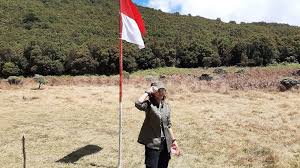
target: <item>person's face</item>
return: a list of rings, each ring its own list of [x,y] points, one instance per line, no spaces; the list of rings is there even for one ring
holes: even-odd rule
[[[163,98],[166,94],[166,90],[162,88],[161,89],[157,89],[159,90],[153,93],[153,94],[156,99],[160,100],[164,99]]]

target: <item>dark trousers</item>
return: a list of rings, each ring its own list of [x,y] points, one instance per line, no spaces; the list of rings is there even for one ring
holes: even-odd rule
[[[168,153],[166,141],[164,139],[162,143],[161,142],[161,146],[160,150],[156,150],[145,147],[145,160],[146,168],[167,168],[170,158],[170,154]]]

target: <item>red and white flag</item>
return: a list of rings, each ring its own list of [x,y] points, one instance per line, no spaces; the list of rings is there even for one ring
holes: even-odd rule
[[[122,34],[121,39],[131,43],[137,44],[138,45],[140,49],[145,48],[144,42],[142,37],[146,34],[146,31],[143,20],[140,13],[137,8],[133,3],[131,0],[120,0],[120,15],[121,13],[120,21],[122,25],[120,30]]]

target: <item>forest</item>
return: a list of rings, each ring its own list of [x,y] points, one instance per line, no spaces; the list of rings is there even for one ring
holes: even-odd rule
[[[119,5],[117,0],[8,0],[0,0],[0,77],[5,78],[12,76],[31,76],[35,74],[46,75],[83,75],[87,74],[98,75],[112,75],[118,73],[119,59]],[[280,63],[300,63],[300,27],[284,24],[260,22],[237,24],[234,20],[227,23],[223,22],[221,18],[214,20],[204,18],[200,16],[182,15],[178,13],[166,13],[151,8],[139,7],[141,13],[145,22],[147,33],[145,39],[146,49],[139,50],[136,46],[124,42],[123,51],[124,70],[128,72],[159,67],[175,67],[186,68],[232,66],[263,66]]]

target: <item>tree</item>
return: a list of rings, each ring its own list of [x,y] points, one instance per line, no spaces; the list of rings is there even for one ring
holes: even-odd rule
[[[205,57],[211,57],[212,53],[212,51],[207,47],[206,47],[201,44],[194,41],[182,50],[179,50],[178,54],[177,52],[177,63],[179,63],[178,67],[193,68],[203,66],[203,64],[202,59]]]
[[[111,49],[104,49],[98,52],[98,54],[96,58],[95,59],[97,62],[98,63],[97,68],[97,74],[103,74],[108,75],[117,74],[119,71],[119,53],[117,49],[113,48]]]
[[[163,56],[164,60],[166,66],[171,67],[172,67],[176,65],[176,50],[172,48],[167,49],[168,48],[163,48],[166,50],[161,51],[163,52]]]
[[[217,67],[221,65],[222,64],[220,56],[216,53],[213,53],[211,57],[212,58],[212,62],[211,66],[213,67]]]
[[[14,76],[18,76],[20,74],[20,70],[18,66],[11,62],[6,62],[3,66],[2,73],[4,77]]]
[[[290,38],[283,38],[282,41],[280,41],[278,48],[279,53],[278,62],[290,62],[295,63],[300,62],[300,57],[299,59],[300,51],[300,37],[294,36],[296,37]]]
[[[160,59],[155,57],[154,53],[153,53],[151,48],[147,47],[149,48],[146,47],[146,48],[142,50],[139,53],[139,57],[138,55],[137,61],[139,69],[145,69],[156,68],[161,66]]]
[[[12,73],[12,75],[23,75],[28,63],[27,62],[25,58],[21,55],[16,54],[15,52],[10,49],[4,49],[0,50],[0,76],[8,77],[6,76]],[[6,63],[10,63],[6,65],[5,69],[4,71],[4,66]],[[2,71],[5,73],[7,73],[8,74],[3,74]]]
[[[177,66],[179,67],[190,68],[197,67],[198,65],[198,61],[197,54],[195,52],[196,48],[195,47],[197,46],[193,45],[195,46],[189,46],[191,47],[184,48],[178,52],[175,54],[177,54],[176,59],[177,57]]]
[[[210,57],[204,57],[203,60],[203,66],[206,67],[211,67],[212,63],[212,58]]]
[[[90,53],[87,49],[83,48],[83,49],[74,50],[70,52],[68,58],[67,57],[66,67],[68,73],[75,75],[94,74],[96,73],[97,66],[100,64],[92,57]]]
[[[10,62],[12,57],[13,57],[14,54],[12,50],[10,49],[1,49],[0,52],[0,72],[1,76],[3,76],[2,72],[4,64],[7,62]]]
[[[64,65],[66,58],[64,53],[57,47],[53,44],[40,44],[36,42],[32,42],[25,48],[23,56],[24,54],[24,56],[27,60],[29,64],[27,68],[27,73],[33,75],[33,74],[50,75],[61,75],[64,71]]]
[[[254,39],[254,40],[251,45],[250,43],[248,46],[248,57],[250,61],[251,64],[260,66],[264,65],[264,66],[273,62],[277,57],[276,50],[274,46],[270,40],[265,37],[261,37],[261,38]]]
[[[136,59],[138,55],[138,51],[136,47],[135,46],[133,47],[135,48],[127,46],[129,47],[126,47],[126,49],[124,49],[123,54],[123,69],[127,72],[132,72],[137,70],[138,69],[138,65]]]
[[[35,82],[39,84],[38,89],[41,89],[41,86],[47,84],[48,82],[44,76],[37,74],[35,74],[33,78]]]
[[[238,42],[231,50],[231,58],[229,62],[229,65],[240,65],[242,60],[243,53],[244,53],[246,49],[246,45],[243,43]]]
[[[227,66],[231,64],[232,55],[231,51],[232,47],[232,43],[230,39],[226,37],[221,37],[223,38],[216,38],[212,40],[212,44],[217,48],[217,52],[220,58],[221,62],[222,65],[226,65]]]

